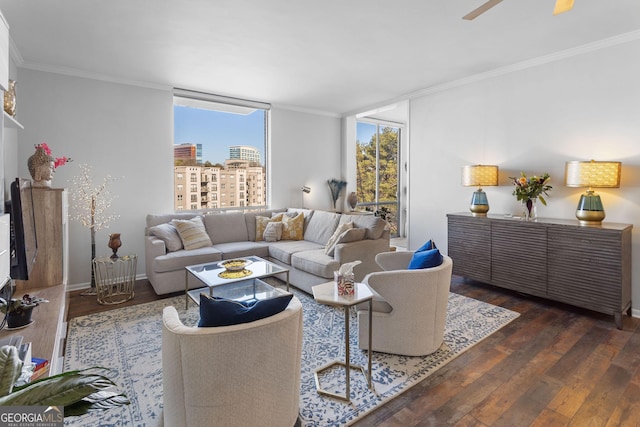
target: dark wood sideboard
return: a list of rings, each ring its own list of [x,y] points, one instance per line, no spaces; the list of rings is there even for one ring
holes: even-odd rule
[[[535,222],[495,215],[484,217],[475,217],[468,213],[448,214],[448,254],[453,260],[453,274],[493,285],[614,316],[617,328],[622,329],[622,313],[631,314],[631,253],[632,225],[605,222],[600,225],[583,226],[576,220],[540,218]]]

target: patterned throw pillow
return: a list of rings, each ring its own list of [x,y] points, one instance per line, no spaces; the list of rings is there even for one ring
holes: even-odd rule
[[[273,242],[281,240],[282,236],[283,224],[282,222],[275,222],[273,221],[268,223],[265,229],[263,236],[264,241],[269,242]]]
[[[203,223],[201,217],[195,217],[190,220],[179,220],[175,219],[171,221],[172,225],[176,228],[186,250],[195,249],[212,246],[212,243],[206,231]]]
[[[282,240],[303,240],[304,228],[304,213],[298,213],[295,217],[283,216],[282,219],[283,227]]]
[[[275,216],[271,217],[256,216],[256,237],[255,242],[263,241],[263,235],[268,223],[273,222],[278,222],[282,220],[283,214],[281,213]]]

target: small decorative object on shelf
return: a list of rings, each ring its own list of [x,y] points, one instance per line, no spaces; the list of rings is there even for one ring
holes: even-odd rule
[[[114,252],[111,256],[112,259],[116,259],[118,258],[117,251],[122,245],[121,239],[120,237],[120,233],[113,233],[109,235],[109,239],[108,246]]]
[[[9,79],[9,86],[8,90],[4,94],[4,111],[10,116],[15,118],[16,112],[16,87],[15,89],[16,81]]]
[[[33,323],[32,316],[33,309],[41,303],[46,303],[50,301],[36,296],[31,296],[26,294],[20,299],[13,298],[8,301],[0,297],[0,311],[6,313],[7,327],[9,329],[17,329],[25,327]]]
[[[72,161],[72,159],[67,157],[60,157],[56,158],[51,155],[52,153],[46,142],[35,145],[35,153],[29,157],[27,163],[28,169],[33,180],[33,186],[51,188],[51,182],[56,168]]]
[[[356,192],[352,192],[348,195],[347,200],[347,202],[352,212],[353,211],[354,211],[357,205],[358,201],[357,193]]]
[[[546,206],[546,200],[542,195],[548,196],[548,191],[552,190],[552,186],[548,184],[551,176],[547,173],[540,177],[534,176],[527,178],[523,171],[520,177],[510,177],[510,178],[515,186],[515,188],[512,194],[516,196],[518,201],[521,201],[523,206],[523,211],[522,218],[525,220],[532,221],[537,219],[537,212],[535,203],[536,199],[540,200],[542,204]]]

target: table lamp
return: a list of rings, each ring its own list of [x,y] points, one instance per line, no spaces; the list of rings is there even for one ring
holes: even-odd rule
[[[576,216],[582,225],[595,224],[600,224],[605,217],[605,213],[600,196],[595,193],[593,188],[617,188],[620,186],[621,166],[621,162],[592,161],[574,161],[566,162],[565,171],[565,185],[569,187],[588,187],[587,191],[581,195],[576,212]]]
[[[470,206],[470,210],[473,216],[486,216],[489,210],[489,206],[486,194],[482,189],[482,186],[498,186],[498,166],[490,165],[469,165],[462,168],[462,186],[477,186],[478,190],[473,193]]]

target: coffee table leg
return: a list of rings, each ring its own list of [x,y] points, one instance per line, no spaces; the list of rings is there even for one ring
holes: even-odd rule
[[[188,302],[189,298],[188,291],[188,274],[189,274],[188,270],[185,269],[185,300],[186,298],[185,305],[185,309],[188,309]]]

